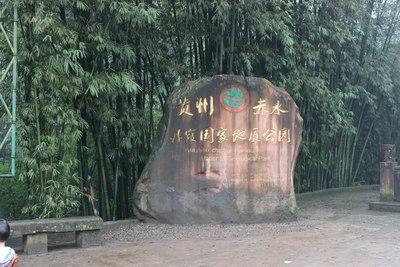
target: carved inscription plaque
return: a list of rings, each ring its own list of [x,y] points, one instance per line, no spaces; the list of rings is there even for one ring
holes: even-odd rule
[[[165,121],[160,144],[155,150],[135,188],[134,206],[137,216],[150,218],[169,223],[210,223],[233,222],[256,222],[280,219],[284,216],[291,216],[296,205],[293,184],[293,174],[301,140],[302,120],[295,103],[287,93],[275,87],[265,79],[235,76],[221,75],[211,78],[202,79],[190,83],[174,92],[169,101],[169,114]]]

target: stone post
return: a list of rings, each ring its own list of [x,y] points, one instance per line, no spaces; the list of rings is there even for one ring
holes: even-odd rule
[[[400,201],[400,166],[395,166],[394,169],[394,200],[396,201]]]
[[[383,156],[383,160],[380,164],[380,201],[394,201],[394,170],[398,163],[395,161],[396,149],[394,144],[382,144]]]

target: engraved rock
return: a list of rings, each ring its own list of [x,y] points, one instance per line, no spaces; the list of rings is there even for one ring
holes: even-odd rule
[[[281,220],[287,218],[292,218],[296,205],[293,182],[294,169],[301,141],[302,119],[294,102],[288,93],[274,86],[265,79],[239,76],[221,75],[210,78],[206,78],[191,82],[173,92],[168,103],[168,112],[161,135],[159,144],[155,149],[135,188],[134,200],[135,214],[142,219],[150,218],[169,223],[219,223],[228,222],[249,223]]]

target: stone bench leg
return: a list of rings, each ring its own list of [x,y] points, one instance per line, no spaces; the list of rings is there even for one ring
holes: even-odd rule
[[[23,238],[23,242],[24,252],[29,255],[38,254],[43,254],[48,252],[48,242],[47,233],[37,233],[39,234],[24,235]]]
[[[93,230],[89,231],[76,231],[76,243],[78,247],[84,248],[94,246],[101,246],[102,242],[101,231],[99,230]]]

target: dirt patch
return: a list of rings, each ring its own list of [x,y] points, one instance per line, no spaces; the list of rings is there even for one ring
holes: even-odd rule
[[[21,266],[245,266],[251,264],[251,266],[397,266],[400,261],[400,214],[367,210],[369,202],[379,200],[378,186],[365,186],[354,188],[329,190],[297,196],[299,212],[297,221],[268,224],[174,225],[141,223],[135,220],[106,224],[103,235],[104,246],[86,249],[68,248],[52,250],[47,254],[36,256],[20,255]]]

